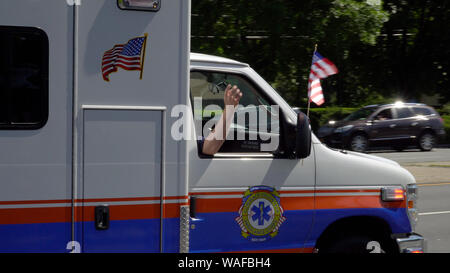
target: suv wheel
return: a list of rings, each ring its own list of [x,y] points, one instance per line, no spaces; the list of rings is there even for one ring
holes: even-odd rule
[[[434,135],[433,134],[429,132],[426,132],[420,136],[418,146],[419,144],[419,148],[423,151],[430,151],[434,147],[435,139]]]
[[[353,136],[350,141],[350,145],[349,145],[351,150],[357,152],[364,152],[367,150],[368,146],[368,141],[367,137],[362,134],[358,134],[354,136]]]

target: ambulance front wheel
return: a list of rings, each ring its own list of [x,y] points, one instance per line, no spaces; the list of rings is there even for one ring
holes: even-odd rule
[[[327,246],[319,250],[320,253],[349,253],[353,254],[362,253],[387,253],[382,243],[368,236],[364,235],[354,235],[352,236],[346,237],[338,239],[331,243]]]

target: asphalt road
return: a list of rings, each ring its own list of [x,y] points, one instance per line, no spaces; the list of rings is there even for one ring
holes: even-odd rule
[[[427,239],[429,253],[450,253],[450,183],[442,183],[440,184],[423,184],[419,185],[419,199],[418,203],[419,215],[419,220],[415,231]]]
[[[389,151],[371,151],[370,154],[387,158],[396,161],[401,164],[408,163],[436,162],[446,162],[450,161],[450,148],[436,148],[431,151],[427,152],[420,151],[419,149],[411,149],[405,150],[401,152]]]

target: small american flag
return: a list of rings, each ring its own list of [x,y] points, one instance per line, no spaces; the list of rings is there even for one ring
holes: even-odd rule
[[[338,73],[338,70],[334,64],[326,58],[323,57],[316,51],[313,56],[313,60],[310,73],[308,87],[308,93],[309,101],[315,102],[319,106],[325,102],[320,82],[320,80],[334,74]]]
[[[109,74],[118,70],[118,67],[122,68],[126,70],[136,70],[141,71],[141,79],[142,77],[143,63],[144,61],[145,47],[147,37],[146,35],[143,37],[139,37],[131,39],[125,44],[116,45],[111,49],[105,52],[102,59],[102,73],[104,81],[109,81]]]

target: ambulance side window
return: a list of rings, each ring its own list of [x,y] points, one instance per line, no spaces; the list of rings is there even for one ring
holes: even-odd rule
[[[48,65],[49,45],[47,35],[40,29],[29,27],[12,27],[0,26],[0,130],[21,129],[38,129],[44,126],[48,117]]]
[[[238,86],[243,95],[234,116],[227,139],[218,153],[270,153],[278,150],[279,131],[279,110],[277,106],[273,106],[257,86],[244,76],[239,74],[204,71],[191,71],[191,99],[193,107],[194,119],[197,124],[196,129],[201,128],[200,132],[196,132],[197,136],[206,137],[205,132],[208,133],[217,122],[221,115],[224,107],[224,91],[227,85],[229,84]]]

